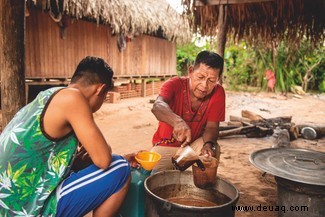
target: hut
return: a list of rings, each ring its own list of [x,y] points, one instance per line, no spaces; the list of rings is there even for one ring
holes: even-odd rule
[[[160,80],[176,75],[176,43],[182,43],[191,40],[188,21],[170,7],[165,0],[61,0],[27,0],[26,6],[25,20],[26,24],[25,37],[25,71],[27,100],[33,98],[30,94],[29,87],[33,85],[64,85],[68,84],[70,77],[79,61],[87,55],[99,56],[106,60],[115,72],[114,77],[117,81],[125,81],[124,85],[115,87],[115,91],[121,93],[121,98],[137,96],[143,96],[157,92],[160,85]],[[149,80],[159,80],[155,85],[146,85]]]
[[[297,47],[301,39],[306,38],[311,41],[313,45],[319,43],[324,45],[325,39],[325,18],[324,14],[325,8],[325,0],[285,0],[215,0],[201,0],[187,1],[182,1],[184,8],[184,13],[191,17],[191,26],[193,31],[205,36],[213,36],[217,35],[217,39],[220,47],[224,46],[225,40],[225,35],[230,36],[236,41],[243,39],[253,45],[258,43],[262,43],[266,46],[270,46],[274,43],[285,40]],[[222,53],[223,49],[218,49]]]

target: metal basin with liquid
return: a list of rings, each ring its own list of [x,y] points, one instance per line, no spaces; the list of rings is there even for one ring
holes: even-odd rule
[[[164,171],[152,175],[146,179],[144,184],[145,190],[145,199],[146,205],[145,212],[145,216],[150,217],[179,217],[183,216],[190,217],[232,217],[235,215],[234,208],[239,198],[239,192],[232,184],[218,177],[217,178],[215,185],[207,189],[200,189],[195,186],[193,180],[193,173],[190,171],[185,171],[183,172],[175,170],[170,170]]]

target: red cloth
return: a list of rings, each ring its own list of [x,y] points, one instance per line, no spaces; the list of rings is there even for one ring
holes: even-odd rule
[[[268,82],[267,83],[268,86],[271,90],[272,92],[274,89],[274,87],[276,83],[276,80],[274,72],[270,70],[266,70],[265,75]]]
[[[204,101],[197,112],[192,112],[189,94],[189,78],[181,77],[174,77],[165,82],[163,86],[161,87],[159,95],[171,103],[169,105],[173,112],[183,118],[191,129],[192,137],[192,142],[194,141],[202,135],[207,121],[214,122],[220,122],[225,120],[225,93],[223,87],[219,85],[216,85],[209,98]],[[173,128],[169,125],[163,122],[159,122],[157,131],[155,133],[152,141],[154,145],[158,143],[163,146],[180,146],[177,141],[172,140],[172,134]]]

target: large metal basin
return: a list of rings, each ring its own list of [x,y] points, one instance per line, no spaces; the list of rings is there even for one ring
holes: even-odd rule
[[[234,208],[239,198],[239,192],[232,184],[218,177],[214,186],[207,189],[201,189],[196,187],[193,182],[193,175],[191,171],[185,171],[183,172],[171,170],[157,173],[147,178],[144,183],[145,191],[145,216],[150,217],[211,217],[232,217],[235,215]]]

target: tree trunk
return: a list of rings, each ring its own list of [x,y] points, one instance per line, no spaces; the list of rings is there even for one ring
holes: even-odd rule
[[[303,78],[302,85],[303,90],[306,92],[307,92],[308,86],[308,84],[313,77],[312,73],[311,73],[314,68],[318,66],[321,62],[321,59],[312,66],[308,68],[307,67],[306,73]]]
[[[276,62],[277,56],[277,46],[275,42],[273,41],[271,42],[272,48],[272,61],[273,69],[275,76],[276,82],[280,81],[279,79],[279,75],[277,66]],[[275,88],[274,86],[274,90],[275,92]],[[281,88],[281,85],[280,86]]]
[[[224,53],[226,41],[227,29],[227,5],[220,5],[219,8],[218,24],[217,41],[217,53],[222,57],[224,57]]]
[[[226,38],[227,34],[227,5],[219,5],[219,10],[218,23],[217,42],[217,53],[222,57],[224,57],[224,54],[227,37]],[[219,80],[222,85],[223,82],[222,75]]]
[[[25,19],[25,1],[4,0],[0,0],[0,42],[0,58],[1,56],[0,64],[1,86],[1,95],[2,117],[2,127],[4,128],[16,113],[25,103],[25,86],[24,63],[24,41]]]

